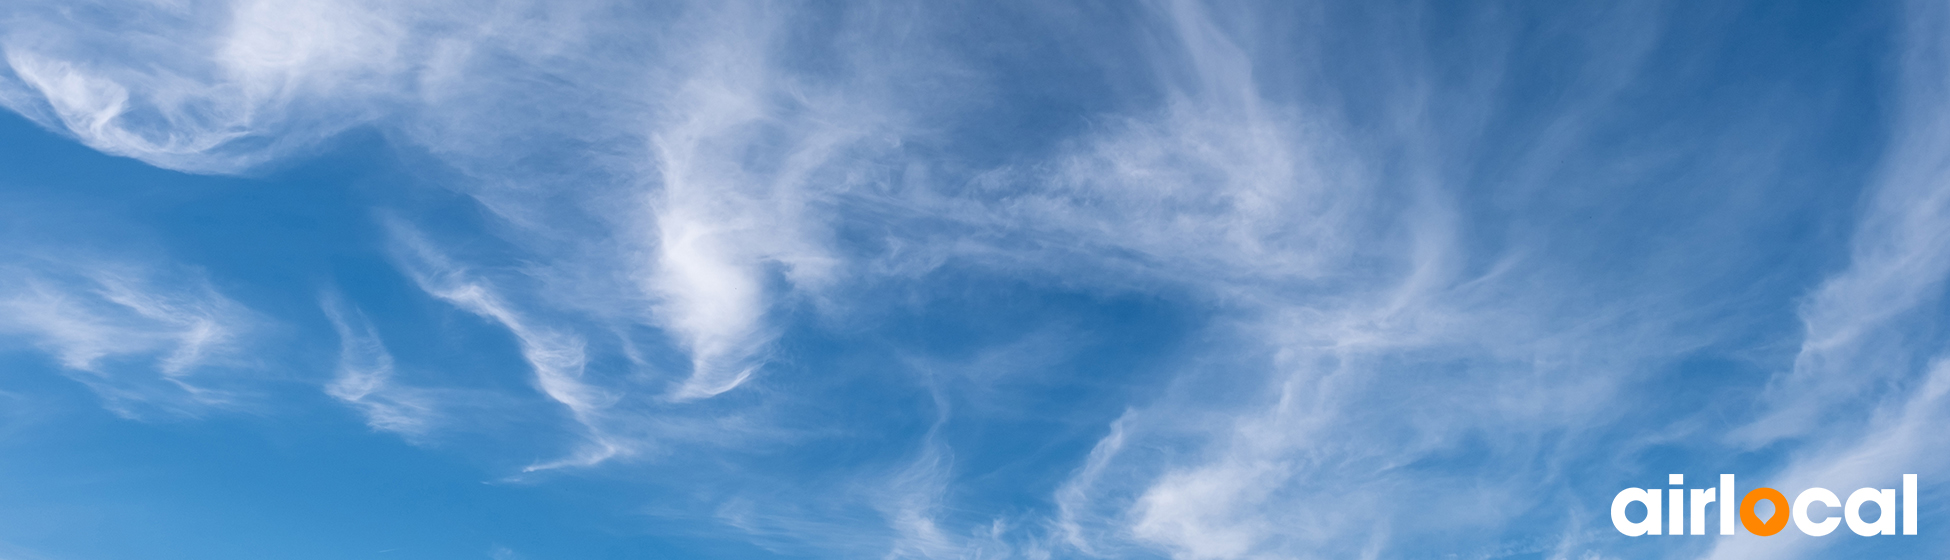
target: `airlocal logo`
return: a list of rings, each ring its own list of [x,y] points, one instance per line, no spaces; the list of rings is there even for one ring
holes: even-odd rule
[[[1675,487],[1668,490],[1669,500],[1664,500],[1657,489],[1628,488],[1616,494],[1611,507],[1611,518],[1615,528],[1627,536],[1660,535],[1662,511],[1669,522],[1666,534],[1682,536],[1690,518],[1690,535],[1705,535],[1707,505],[1717,502],[1719,535],[1735,535],[1734,517],[1737,510],[1740,525],[1754,535],[1771,536],[1780,532],[1791,518],[1800,532],[1813,536],[1828,535],[1845,519],[1850,529],[1860,536],[1896,535],[1896,490],[1863,488],[1850,493],[1845,505],[1833,492],[1823,488],[1810,488],[1801,492],[1790,505],[1785,496],[1777,489],[1762,487],[1745,494],[1736,508],[1727,507],[1736,492],[1734,474],[1721,474],[1719,488],[1689,489]],[[1917,474],[1905,474],[1902,479],[1901,520],[1904,535],[1917,535]],[[1842,519],[1828,513],[1816,521],[1810,506],[1816,503],[1842,508]],[[1643,504],[1646,511],[1643,519],[1635,522],[1628,519],[1628,506],[1633,503]],[[1875,503],[1879,510],[1874,521],[1862,520],[1862,507],[1869,503]],[[1768,519],[1760,520],[1756,508],[1761,501],[1771,502],[1774,510]],[[1685,482],[1682,474],[1670,474],[1669,485],[1678,487]]]

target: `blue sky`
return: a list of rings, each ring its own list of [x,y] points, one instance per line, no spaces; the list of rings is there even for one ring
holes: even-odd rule
[[[0,560],[292,558],[564,559],[575,558],[1717,558],[1922,557],[1944,549],[1950,376],[1943,319],[1950,306],[1950,10],[1930,3],[1543,3],[1478,7],[1446,2],[791,3],[282,0],[21,1],[0,14],[0,537]],[[1611,497],[1625,487],[1660,488],[1672,472],[1700,487],[1735,472],[1744,488],[1894,488],[1906,472],[1921,478],[1919,536],[1625,537],[1609,524]]]

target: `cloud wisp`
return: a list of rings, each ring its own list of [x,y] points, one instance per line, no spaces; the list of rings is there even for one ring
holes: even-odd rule
[[[244,405],[223,381],[222,370],[248,368],[251,359],[239,347],[264,321],[255,313],[215,291],[199,271],[155,269],[124,264],[103,263],[55,267],[32,261],[11,263],[0,304],[5,310],[0,329],[28,340],[55,358],[71,377],[93,388],[116,413],[135,418],[160,412],[167,415],[199,415],[205,408]]]
[[[605,432],[602,425],[604,411],[615,399],[608,392],[585,381],[586,360],[583,340],[573,335],[534,325],[510,308],[491,285],[475,277],[465,268],[453,263],[408,226],[394,222],[391,228],[399,246],[399,258],[416,283],[429,294],[461,309],[501,325],[513,335],[534,376],[534,385],[540,392],[566,409],[574,420],[584,428],[588,443],[570,457],[529,466],[528,471],[595,464],[631,451]]]
[[[1761,446],[1795,440],[1799,452],[1773,475],[1771,485],[1781,488],[1835,488],[1888,487],[1903,474],[1919,474],[1926,487],[1936,487],[1950,464],[1932,452],[1950,442],[1940,429],[1950,408],[1944,400],[1950,384],[1950,356],[1942,353],[1939,313],[1950,274],[1950,257],[1942,249],[1950,240],[1950,160],[1944,155],[1950,146],[1950,107],[1943,102],[1950,89],[1950,40],[1944,39],[1950,11],[1927,3],[1907,4],[1898,126],[1850,242],[1849,264],[1812,291],[1800,311],[1806,333],[1790,369],[1775,374],[1766,387],[1764,412],[1730,437],[1735,444]],[[1809,538],[1735,540],[1716,545],[1708,558],[1819,557],[1834,542]]]
[[[340,296],[329,293],[321,298],[320,305],[339,337],[340,347],[336,374],[325,388],[327,394],[359,409],[373,429],[398,433],[409,438],[424,436],[440,416],[432,395],[401,385],[394,380],[394,359],[368,318],[361,310],[346,305]]]

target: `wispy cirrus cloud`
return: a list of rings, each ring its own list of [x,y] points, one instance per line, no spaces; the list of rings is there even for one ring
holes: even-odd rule
[[[1943,298],[1946,278],[1950,278],[1950,256],[1938,249],[1950,241],[1950,190],[1942,187],[1950,161],[1942,155],[1950,140],[1944,132],[1950,124],[1950,108],[1943,107],[1942,93],[1950,89],[1950,44],[1941,39],[1946,14],[1921,3],[1910,5],[1901,90],[1900,123],[1851,242],[1848,268],[1832,276],[1810,294],[1800,313],[1807,332],[1792,369],[1775,379],[1770,386],[1771,412],[1744,428],[1739,437],[1749,445],[1761,445],[1805,433],[1841,414],[1861,422],[1867,417],[1838,410],[1874,398],[1889,381],[1914,378],[1924,362],[1915,347],[1931,343],[1914,332]]]
[[[9,108],[106,153],[135,158],[161,167],[203,173],[245,172],[378,115],[402,91],[410,65],[409,29],[416,25],[415,6],[380,3],[305,2],[185,2],[123,5],[138,17],[119,18],[53,3],[24,3],[9,10],[3,47],[11,75],[3,99]]]
[[[394,378],[395,361],[373,325],[362,311],[344,303],[340,296],[329,293],[321,298],[321,307],[332,324],[339,338],[340,349],[336,374],[325,388],[326,393],[359,409],[373,429],[395,432],[411,438],[425,436],[440,416],[434,396],[425,391],[401,385]]]
[[[1103,135],[1103,150],[1083,157],[1106,162],[1079,174],[1097,196],[1196,193],[1199,199],[1132,204],[1140,212],[1062,236],[1074,240],[1128,226],[1134,231],[1102,238],[1161,264],[1162,275],[1196,273],[1181,285],[1240,306],[1221,314],[1223,352],[1251,360],[1182,373],[1177,384],[1231,387],[1237,397],[1167,397],[1121,416],[1056,496],[1059,514],[1053,541],[1076,552],[1154,550],[1179,558],[1370,557],[1414,554],[1415,542],[1442,541],[1452,550],[1579,554],[1585,528],[1577,524],[1509,535],[1564,495],[1563,465],[1612,454],[1616,448],[1578,443],[1578,434],[1605,430],[1619,419],[1604,403],[1639,402],[1640,384],[1685,355],[1726,340],[1697,330],[1702,315],[1738,302],[1690,300],[1687,293],[1714,279],[1650,259],[1739,251],[1730,245],[1612,254],[1613,263],[1571,267],[1562,240],[1516,234],[1536,225],[1461,210],[1481,199],[1551,191],[1553,182],[1605,181],[1563,158],[1608,133],[1604,115],[1644,69],[1666,22],[1655,10],[1627,10],[1564,49],[1590,53],[1562,104],[1543,109],[1547,142],[1515,151],[1518,164],[1487,185],[1468,178],[1483,153],[1453,139],[1475,138],[1498,99],[1496,84],[1520,78],[1491,71],[1442,82],[1431,58],[1444,57],[1412,34],[1371,33],[1404,41],[1350,58],[1379,67],[1380,114],[1362,117],[1331,99],[1269,100],[1251,71],[1281,61],[1254,12],[1179,2],[1156,10],[1157,26],[1172,28],[1185,57],[1252,61],[1244,66],[1185,64],[1201,71],[1151,123]],[[1653,274],[1634,277],[1649,297],[1582,296],[1607,282],[1597,270],[1646,258]],[[1528,54],[1509,43],[1465,46],[1476,60],[1504,60]],[[1573,204],[1643,221],[1628,202],[1599,196]],[[1731,167],[1707,169],[1747,190],[1772,181]],[[1651,163],[1672,157],[1651,146],[1607,157]],[[1645,228],[1645,224],[1586,223],[1563,231]],[[1517,216],[1548,216],[1556,202],[1543,197]],[[1731,135],[1719,148],[1735,159],[1747,148]],[[1228,130],[1204,150],[1197,129]],[[1068,215],[1084,218],[1117,205],[1096,203]],[[1477,29],[1504,29],[1505,22],[1486,15]],[[1421,516],[1420,511],[1472,511],[1469,516]],[[1381,126],[1363,131],[1350,118]],[[1693,429],[1679,420],[1661,429]]]
[[[301,3],[237,2],[145,7],[148,17],[63,25],[45,24],[63,16],[55,5],[19,6],[6,49],[13,76],[4,98],[10,108],[108,153],[133,157],[161,167],[201,173],[246,173],[356,126],[374,125],[415,141],[483,180],[469,191],[516,227],[506,235],[521,242],[601,234],[610,241],[577,240],[570,257],[557,259],[561,292],[583,294],[580,304],[667,329],[693,360],[690,369],[668,397],[684,401],[718,395],[751,378],[776,332],[766,319],[782,289],[817,288],[833,279],[838,262],[823,240],[830,235],[810,206],[849,185],[829,183],[846,172],[829,168],[869,138],[886,143],[884,108],[860,103],[860,92],[819,91],[817,82],[782,77],[780,16],[752,4],[692,5],[658,25],[666,37],[645,39],[603,17],[606,7],[581,3],[462,6],[445,2],[383,3],[321,1]],[[537,138],[593,150],[564,154],[563,168],[507,167],[508,151],[529,149]],[[531,117],[537,96],[587,97],[582,110]],[[648,58],[595,60],[582,56],[590,50],[648,49]],[[570,196],[539,196],[534,185],[582,181]],[[162,38],[188,34],[211,35],[209,41],[181,42]],[[787,277],[787,286],[773,285],[775,271]],[[616,38],[616,47],[596,43],[596,37]]]
[[[1762,413],[1727,437],[1733,444],[1759,447],[1793,440],[1801,451],[1768,479],[1774,488],[1893,488],[1904,474],[1917,474],[1924,487],[1941,487],[1937,481],[1950,465],[1927,450],[1941,448],[1948,438],[1935,427],[1944,423],[1950,378],[1950,357],[1941,351],[1940,312],[1950,277],[1950,257],[1941,249],[1950,243],[1950,160],[1944,154],[1950,144],[1950,106],[1943,101],[1950,90],[1950,41],[1943,38],[1950,14],[1940,6],[1920,2],[1906,4],[1897,128],[1851,238],[1847,265],[1814,288],[1799,310],[1805,333],[1791,367],[1772,376],[1765,390]],[[1830,540],[1791,536],[1779,539],[1749,539],[1715,543],[1709,558],[1782,557],[1819,557],[1835,544]]]
[[[523,357],[531,367],[535,388],[568,411],[573,419],[583,427],[588,440],[581,450],[564,459],[530,465],[529,471],[596,464],[615,456],[632,452],[626,444],[604,431],[603,414],[615,398],[606,391],[585,381],[586,358],[584,341],[577,336],[534,324],[511,308],[492,285],[476,277],[466,268],[453,263],[415,231],[398,221],[390,225],[397,243],[400,261],[418,285],[429,294],[468,312],[497,323],[514,335]]]
[[[216,379],[203,378],[212,371],[249,366],[250,358],[242,354],[240,344],[265,322],[255,313],[217,292],[200,272],[102,262],[61,265],[33,259],[8,263],[9,277],[0,287],[0,306],[5,308],[0,329],[24,338],[59,361],[71,377],[93,388],[116,413],[134,417],[157,412],[198,415],[205,407],[243,404]]]

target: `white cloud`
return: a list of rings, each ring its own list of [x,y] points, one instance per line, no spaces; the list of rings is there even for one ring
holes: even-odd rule
[[[339,336],[340,352],[336,375],[325,387],[326,393],[357,408],[366,416],[368,424],[374,429],[399,433],[409,437],[423,436],[438,418],[437,405],[427,392],[397,384],[394,380],[394,359],[363,312],[340,301],[336,295],[329,294],[321,298],[321,306]]]
[[[321,1],[241,1],[222,4],[122,6],[140,16],[119,20],[77,21],[56,3],[17,6],[1,45],[15,81],[3,85],[7,107],[106,153],[136,158],[160,167],[203,173],[239,173],[298,150],[375,116],[374,107],[386,105],[398,94],[406,26],[414,25],[406,4]]]
[[[1901,118],[1852,242],[1849,266],[1814,290],[1801,310],[1806,336],[1792,369],[1772,381],[1769,388],[1771,412],[1740,430],[1738,441],[1755,447],[1806,433],[1836,420],[1836,414],[1860,419],[1844,410],[1874,396],[1890,380],[1913,376],[1917,353],[1908,331],[1943,298],[1946,278],[1950,278],[1950,255],[1940,249],[1950,245],[1950,190],[1943,186],[1950,172],[1950,107],[1945,107],[1943,93],[1950,90],[1950,42],[1941,38],[1949,16],[1928,4],[1911,4],[1901,95]]]
[[[74,377],[97,391],[120,414],[137,417],[152,409],[191,415],[208,406],[235,404],[234,395],[198,377],[214,368],[232,368],[248,364],[238,345],[262,322],[254,313],[217,292],[198,271],[154,269],[123,264],[89,263],[60,264],[34,261],[8,264],[8,278],[0,287],[0,332],[25,339],[56,358]],[[135,367],[132,361],[151,359],[149,368]]]
[[[1047,552],[1031,543],[1020,547],[1016,541],[1023,540],[1007,518],[995,517],[959,532],[946,519],[957,513],[947,505],[956,466],[953,450],[941,439],[941,431],[952,416],[950,405],[940,387],[933,387],[936,420],[920,443],[916,455],[896,471],[862,481],[870,501],[886,521],[891,532],[889,548],[884,559],[952,559],[974,560],[1016,558],[1047,558]]]
[[[1939,452],[1950,440],[1941,428],[1950,419],[1950,357],[1938,356],[1909,389],[1907,398],[1893,399],[1866,412],[1867,421],[1860,428],[1822,438],[1819,444],[1806,448],[1780,472],[1765,479],[1745,481],[1749,488],[1765,486],[1798,493],[1799,489],[1821,487],[1845,494],[1857,488],[1901,488],[1903,474],[1920,474],[1919,482],[1926,487],[1940,487],[1942,474],[1950,471],[1950,461]],[[1837,539],[1810,538],[1796,531],[1787,531],[1769,538],[1720,539],[1706,558],[1723,559],[1763,557],[1796,558],[1827,557],[1824,549],[1840,544]]]
[[[569,411],[574,420],[584,427],[589,441],[570,457],[529,466],[527,470],[543,470],[571,466],[589,466],[632,451],[627,444],[606,432],[603,426],[604,411],[617,397],[585,380],[586,359],[584,341],[575,335],[531,324],[511,308],[485,280],[475,278],[467,269],[454,264],[415,231],[402,222],[392,221],[390,225],[401,264],[425,292],[459,308],[499,324],[515,336],[522,355],[532,369],[536,388]]]
[[[1944,430],[1950,385],[1950,357],[1941,352],[1939,339],[1931,338],[1950,272],[1950,189],[1950,111],[1943,94],[1950,89],[1950,42],[1942,33],[1950,23],[1950,11],[1936,4],[1908,3],[1900,107],[1893,141],[1852,239],[1849,266],[1819,285],[1801,310],[1806,335],[1791,369],[1776,374],[1769,382],[1764,412],[1728,438],[1751,447],[1798,439],[1797,453],[1762,485],[1785,489],[1821,487],[1845,491],[1859,487],[1895,488],[1903,474],[1918,474],[1925,485],[1937,486],[1950,465],[1939,451],[1950,441]],[[1819,557],[1837,541],[1784,534],[1778,538],[1725,540],[1717,543],[1708,558]]]
[[[1385,116],[1368,118],[1398,130],[1351,129],[1332,105],[1267,101],[1252,69],[1287,59],[1264,53],[1276,40],[1246,46],[1234,41],[1258,31],[1254,14],[1181,1],[1158,9],[1156,26],[1174,28],[1181,61],[1165,109],[1101,131],[1060,165],[1055,188],[1009,199],[1041,219],[1027,220],[1074,244],[1100,243],[1089,261],[1167,281],[1224,311],[1203,339],[1215,341],[1206,362],[1179,375],[1174,386],[1199,387],[1132,410],[1116,420],[1070,481],[1057,491],[1056,543],[1080,553],[1115,555],[1128,548],[1153,549],[1178,558],[1371,557],[1399,554],[1417,540],[1436,539],[1462,549],[1545,552],[1562,540],[1497,542],[1513,520],[1549,503],[1554,468],[1527,459],[1547,452],[1576,457],[1591,449],[1548,443],[1608,423],[1615,411],[1605,406],[1642,372],[1703,342],[1678,334],[1688,305],[1673,297],[1572,302],[1585,279],[1523,254],[1553,241],[1521,239],[1507,246],[1474,247],[1464,228],[1502,225],[1467,223],[1458,208],[1464,185],[1451,168],[1469,149],[1444,143],[1450,137],[1474,138],[1469,112],[1496,98],[1471,91],[1431,93],[1412,38],[1383,67]],[[1594,72],[1629,76],[1647,47],[1607,50]],[[1508,190],[1535,189],[1566,161],[1539,157]],[[1644,17],[1620,18],[1595,35],[1652,33]],[[1623,81],[1606,78],[1579,92],[1582,103],[1598,103]],[[1589,107],[1575,105],[1562,118],[1575,125]],[[1439,106],[1462,115],[1430,115]]]
[[[861,105],[859,92],[823,93],[809,83],[779,78],[774,10],[758,5],[700,3],[652,34],[648,59],[605,59],[602,37],[646,36],[641,28],[618,29],[598,8],[578,3],[502,3],[486,7],[447,2],[239,1],[179,8],[148,7],[144,16],[116,23],[62,21],[57,6],[23,6],[4,47],[15,79],[0,98],[10,108],[103,151],[182,171],[239,174],[305,149],[342,130],[388,117],[383,123],[484,179],[472,194],[514,223],[513,239],[587,233],[592,219],[614,243],[583,243],[576,254],[548,264],[573,270],[554,291],[585,294],[587,306],[627,314],[671,332],[691,357],[692,369],[667,394],[678,402],[710,397],[738,387],[756,373],[777,330],[766,323],[781,289],[817,288],[830,282],[838,262],[824,246],[825,226],[806,214],[809,206],[835,188],[825,168],[887,119],[879,108]],[[565,158],[594,172],[509,167],[510,155],[548,142],[594,148]],[[578,179],[571,204],[551,208],[536,204],[533,185]],[[548,97],[585,98],[568,111]],[[180,36],[212,36],[209,41],[174,41]],[[773,286],[776,273],[790,285]]]

